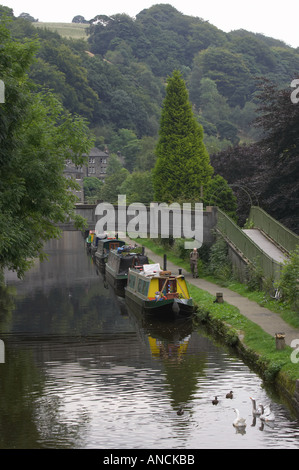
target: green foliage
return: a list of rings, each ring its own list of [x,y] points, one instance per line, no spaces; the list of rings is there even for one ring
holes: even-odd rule
[[[200,52],[194,59],[194,67],[198,72],[200,77],[207,77],[216,82],[219,93],[226,98],[231,106],[244,105],[250,94],[250,83],[252,80],[249,70],[240,54],[233,53],[224,48],[210,47]]]
[[[37,42],[28,40],[23,42],[13,41],[7,28],[1,23],[0,30],[2,49],[0,60],[0,74],[5,84],[5,103],[1,104],[0,113],[0,249],[0,270],[7,268],[16,270],[19,276],[23,275],[35,257],[44,258],[43,246],[46,241],[61,234],[56,224],[71,218],[82,226],[83,220],[74,214],[74,205],[76,198],[70,190],[77,188],[76,183],[65,178],[63,173],[66,156],[70,157],[79,166],[84,160],[82,156],[92,145],[87,125],[81,117],[65,112],[60,102],[50,93],[37,93],[28,79],[27,73],[37,49]]]
[[[112,153],[109,156],[108,162],[106,175],[109,176],[119,172],[123,167],[122,163],[117,155],[116,155]]]
[[[69,25],[84,33],[85,24],[60,25],[59,34],[56,24],[31,23],[21,18],[15,18],[11,8],[2,7],[0,13],[10,18],[9,28],[13,37],[25,44],[28,38],[38,38],[40,46],[28,72],[37,85],[52,90],[68,111],[79,114],[89,120],[91,129],[97,129],[97,142],[107,145],[111,153],[121,151],[128,169],[146,171],[155,166],[155,155],[149,147],[144,148],[146,138],[157,141],[166,77],[179,69],[190,90],[190,101],[194,115],[204,129],[204,144],[212,159],[214,154],[228,150],[224,158],[215,162],[215,172],[220,174],[230,183],[236,183],[244,188],[253,182],[251,191],[269,212],[293,230],[298,226],[295,215],[297,190],[296,167],[297,107],[290,102],[290,82],[297,75],[299,67],[299,49],[293,49],[281,41],[243,30],[237,30],[227,34],[200,18],[184,15],[170,5],[159,4],[143,10],[134,18],[121,14],[111,16],[97,15],[90,23],[88,40],[65,39],[70,36]],[[256,114],[258,83],[256,78],[262,76],[271,79],[276,88],[268,88],[266,99],[270,102],[269,122],[264,121],[257,129],[251,125]],[[134,134],[136,139],[127,149],[114,148],[114,139],[120,129],[126,129]],[[255,145],[246,151],[236,143],[252,143],[268,132],[264,124],[271,123],[275,125],[269,130],[267,147],[271,149],[268,154]],[[238,194],[238,215],[240,224],[247,215],[242,190]],[[194,200],[194,195],[183,194],[182,198]],[[280,88],[285,88],[286,96],[281,100]],[[245,178],[240,183],[239,174],[244,174]],[[269,162],[269,156],[276,161]],[[280,200],[273,203],[273,197]],[[279,155],[291,157],[284,159]]]
[[[202,186],[206,186],[211,176],[213,170],[209,163],[209,156],[203,143],[203,133],[202,128],[197,122],[192,112],[185,83],[178,71],[175,71],[172,77],[168,77],[168,84],[162,112],[160,130],[160,137],[156,149],[157,161],[154,169],[153,180],[155,195],[155,199],[159,201],[168,202],[184,197],[199,199]]]
[[[121,186],[129,175],[130,174],[128,170],[123,168],[116,173],[112,174],[105,179],[105,182],[101,192],[101,197],[104,202],[108,202],[114,204],[118,202],[118,195],[121,194],[120,190]]]
[[[95,177],[85,177],[83,180],[84,196],[84,200],[87,202],[91,203],[95,203],[101,199],[101,191],[104,183],[97,178]]]
[[[283,299],[293,308],[297,311],[299,311],[299,245],[294,251],[290,253],[290,257],[288,261],[285,262],[283,267],[281,277],[278,286],[278,288],[282,290],[283,295]]]
[[[231,264],[228,257],[228,250],[226,242],[223,239],[219,238],[212,246],[210,250],[209,263],[206,270],[209,274],[216,275],[218,279],[224,280],[228,280],[231,276]]]
[[[221,209],[225,211],[230,218],[236,219],[237,200],[232,190],[229,186],[227,182],[222,176],[218,175],[214,175],[209,182],[206,189],[205,198],[205,203],[208,205],[212,205],[217,206]]]
[[[260,265],[260,262],[258,257],[257,259],[255,259],[253,263],[249,263],[246,267],[247,287],[248,285],[249,290],[254,291],[258,291],[262,289],[263,283],[263,271]]]
[[[127,177],[120,187],[120,194],[125,194],[127,203],[128,204],[135,202],[146,204],[150,204],[153,200],[153,193],[152,176],[150,171],[144,172],[135,171]]]

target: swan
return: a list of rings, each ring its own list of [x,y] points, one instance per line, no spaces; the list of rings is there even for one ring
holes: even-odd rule
[[[264,406],[262,405],[260,405],[262,413],[261,412],[260,419],[263,421],[268,422],[276,420],[274,414],[271,409],[271,405],[267,405],[264,409]]]
[[[226,398],[232,399],[233,397],[233,393],[231,390],[230,392],[226,394]]]
[[[239,411],[238,409],[234,409],[235,412],[237,416],[235,420],[233,422],[233,426],[237,428],[245,428],[246,426],[246,422],[245,418],[240,417]]]
[[[183,408],[184,407],[180,406],[177,412],[177,416],[178,415],[180,416],[184,414]]]
[[[257,407],[256,409],[256,400],[254,398],[250,397],[253,406],[252,413],[254,416],[258,416],[262,414],[261,406],[263,405],[259,405],[258,409]]]

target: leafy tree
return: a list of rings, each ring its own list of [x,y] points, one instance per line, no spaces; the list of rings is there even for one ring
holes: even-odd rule
[[[72,23],[86,24],[90,23],[81,15],[77,15],[72,19]]]
[[[112,153],[109,156],[108,162],[106,175],[109,176],[118,173],[123,167],[123,166],[118,156],[117,155]]]
[[[291,86],[281,89],[268,80],[263,79],[260,83],[259,100],[258,109],[259,113],[255,123],[262,132],[262,138],[255,144],[236,146],[232,149],[221,152],[211,157],[212,162],[215,172],[219,173],[231,184],[238,189],[238,211],[242,216],[243,222],[245,222],[250,204],[258,204],[271,215],[292,230],[297,233],[299,225],[298,206],[299,182],[298,176],[299,170],[299,156],[298,152],[299,144],[298,130],[299,120],[299,106],[291,101]],[[246,198],[247,204],[243,203]]]
[[[234,219],[236,219],[237,200],[232,190],[229,186],[227,182],[222,176],[218,175],[214,175],[209,182],[206,189],[205,198],[205,203],[208,205],[214,205],[225,211],[228,215]]]
[[[104,183],[102,181],[95,177],[85,177],[83,181],[84,195],[84,199],[88,202],[96,202],[101,199],[101,191]]]
[[[156,160],[155,149],[157,142],[157,138],[145,136],[139,141],[140,149],[137,155],[136,162],[136,166],[135,164],[136,169],[143,172],[144,171],[152,170],[154,168]]]
[[[77,189],[76,183],[66,179],[63,173],[66,157],[70,158],[78,165],[83,163],[83,154],[88,152],[92,144],[87,126],[83,119],[78,116],[73,116],[65,111],[59,101],[50,93],[37,93],[28,78],[27,73],[38,47],[37,41],[13,41],[7,28],[1,22],[0,27],[0,37],[2,48],[0,59],[0,75],[5,84],[5,102],[0,105],[0,271],[6,268],[17,271],[18,275],[22,276],[36,257],[44,258],[43,246],[47,240],[60,236],[60,231],[56,224],[71,218],[82,225],[83,220],[75,215],[74,208],[76,197],[69,189]]]
[[[227,98],[228,102],[232,107],[237,105],[244,106],[245,102],[253,91],[253,80],[249,70],[241,54],[233,53],[222,47],[212,47],[212,46],[200,52],[195,56],[194,63],[199,72],[200,78],[207,77],[216,82],[218,90],[223,96]]]
[[[120,194],[126,194],[126,200],[128,205],[134,202],[139,202],[145,204],[150,204],[153,200],[153,195],[152,176],[150,171],[144,172],[135,171],[127,177],[120,187]]]
[[[32,22],[37,22],[38,20],[33,17],[28,13],[24,13],[24,12],[20,14],[19,17],[19,18],[23,18],[24,19],[27,21]]]
[[[140,142],[137,138],[135,133],[129,129],[125,128],[120,128],[117,134],[113,137],[111,141],[110,150],[115,153],[120,152],[124,156],[125,160],[125,166],[130,172],[134,169],[136,158],[139,151],[140,146]]]
[[[298,277],[299,269],[299,245],[297,248],[290,253],[290,257],[288,261],[284,265],[282,271],[281,277],[279,282],[279,286],[282,290],[283,294],[283,298],[289,303],[292,308],[299,312],[299,281]]]
[[[166,202],[175,200],[179,198],[185,198],[192,199],[200,197],[201,187],[206,187],[213,172],[213,170],[209,162],[209,156],[203,143],[203,132],[202,128],[193,115],[191,105],[188,98],[188,94],[185,83],[178,71],[174,71],[173,76],[168,78],[166,95],[162,112],[160,130],[160,137],[156,149],[157,161],[154,169],[153,180],[155,200]]]
[[[101,197],[104,202],[117,203],[118,199],[118,195],[122,193],[120,190],[121,186],[129,175],[130,174],[128,170],[123,168],[118,172],[113,174],[107,177],[101,192]]]

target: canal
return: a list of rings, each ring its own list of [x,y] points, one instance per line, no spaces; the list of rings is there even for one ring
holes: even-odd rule
[[[188,319],[175,323],[148,321],[135,315],[126,308],[124,299],[117,297],[86,252],[82,235],[77,232],[65,232],[60,240],[51,241],[47,247],[48,261],[36,264],[21,282],[13,273],[7,273],[7,289],[14,291],[13,300],[2,294],[0,322],[0,337],[5,347],[5,362],[0,364],[0,449],[151,449],[298,448],[299,422],[273,391],[264,387],[262,380],[239,359],[204,333],[195,329]],[[276,418],[273,424],[263,424],[260,419],[253,417],[250,397],[255,397],[258,403],[271,404]],[[232,424],[235,418],[235,407],[248,422],[245,432],[237,432]],[[180,416],[176,413],[181,404],[185,413]],[[226,399],[226,393],[233,390],[233,399]],[[211,403],[216,395],[219,401],[216,406]]]

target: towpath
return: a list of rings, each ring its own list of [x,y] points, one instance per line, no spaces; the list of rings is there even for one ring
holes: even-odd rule
[[[216,297],[216,293],[222,292],[224,301],[238,308],[241,314],[260,326],[264,331],[273,336],[277,333],[285,333],[285,343],[290,346],[293,339],[298,339],[299,343],[299,329],[291,327],[289,324],[282,320],[279,315],[261,306],[255,302],[248,299],[235,292],[223,287],[200,278],[193,278],[192,274],[183,269],[182,272],[189,283],[208,292]],[[163,258],[146,248],[145,251],[148,257],[155,263],[160,263],[161,268],[163,265]],[[174,273],[178,272],[179,267],[167,260],[167,269]]]

